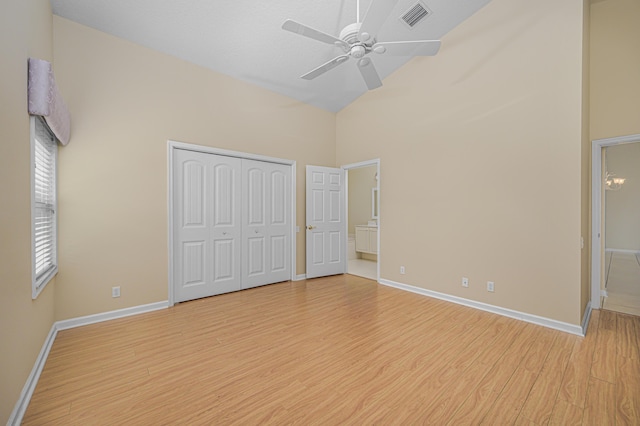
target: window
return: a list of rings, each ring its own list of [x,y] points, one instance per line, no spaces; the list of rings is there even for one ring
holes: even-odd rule
[[[36,298],[45,286],[57,272],[57,189],[56,176],[57,150],[56,139],[41,117],[31,116],[31,162],[32,166],[31,179],[32,231],[32,298]]]

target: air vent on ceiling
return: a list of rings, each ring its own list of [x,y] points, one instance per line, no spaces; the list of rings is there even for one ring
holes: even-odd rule
[[[413,6],[405,13],[401,16],[401,20],[410,28],[414,27],[421,21],[431,13],[429,9],[426,8],[426,6],[419,2]]]

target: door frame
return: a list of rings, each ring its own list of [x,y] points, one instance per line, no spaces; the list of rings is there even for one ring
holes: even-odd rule
[[[378,226],[377,239],[377,252],[376,281],[380,283],[380,273],[381,255],[380,246],[381,224],[380,196],[381,198],[380,183],[381,176],[380,171],[380,158],[374,159],[348,164],[339,167],[345,171],[345,210],[346,218],[344,231],[347,236],[344,248],[344,253],[348,256],[347,249],[348,251],[348,201],[349,197],[348,190],[348,171],[359,168],[376,165],[377,181],[376,189],[378,190],[377,207],[378,218],[377,221]],[[348,257],[347,259],[347,273],[348,271]]]
[[[175,302],[173,275],[174,271],[174,252],[173,247],[174,237],[173,233],[174,223],[173,211],[174,205],[173,177],[174,157],[175,150],[180,149],[203,153],[274,163],[290,166],[291,192],[290,196],[291,204],[291,231],[290,235],[291,259],[291,274],[290,279],[295,281],[296,273],[296,171],[296,161],[292,160],[230,150],[181,142],[172,140],[167,140],[167,158],[168,178],[167,183],[168,205],[167,204],[168,229],[168,305],[173,306]]]
[[[601,291],[602,257],[604,237],[604,227],[602,222],[603,210],[605,207],[602,197],[603,189],[602,187],[604,170],[602,168],[603,149],[612,146],[640,142],[640,134],[601,139],[592,140],[592,166],[591,170],[592,174],[591,178],[592,182],[592,210],[591,249],[591,309],[600,309]]]

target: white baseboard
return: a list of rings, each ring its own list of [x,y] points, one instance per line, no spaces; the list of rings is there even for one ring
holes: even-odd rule
[[[619,249],[613,248],[607,248],[606,247],[605,252],[614,252],[623,253],[636,254],[640,254],[640,250]]]
[[[297,274],[293,280],[294,281],[298,281],[305,280],[306,278],[306,274],[299,274],[298,276]]]
[[[63,330],[110,320],[139,314],[167,308],[168,306],[168,301],[163,301],[142,305],[91,315],[59,321],[56,324],[58,330]]]
[[[583,327],[551,319],[504,308],[454,296],[425,289],[380,278],[379,283],[388,286],[411,292],[418,294],[435,298],[478,309],[542,326],[577,335],[584,336]]]
[[[58,331],[91,324],[163,309],[168,307],[168,301],[163,301],[98,314],[58,321],[53,324],[29,375],[18,400],[8,420],[7,425],[20,425],[36,386],[43,368],[46,362],[48,355],[57,335]]]
[[[24,386],[17,402],[7,422],[7,425],[20,425],[36,386],[43,368],[46,362],[50,350],[57,334],[57,329],[54,322],[46,338],[44,343]]]

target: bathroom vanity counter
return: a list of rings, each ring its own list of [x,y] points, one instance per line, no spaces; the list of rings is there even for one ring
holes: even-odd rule
[[[377,225],[356,225],[355,229],[356,251],[361,253],[376,254],[378,253],[377,241],[378,229]]]

